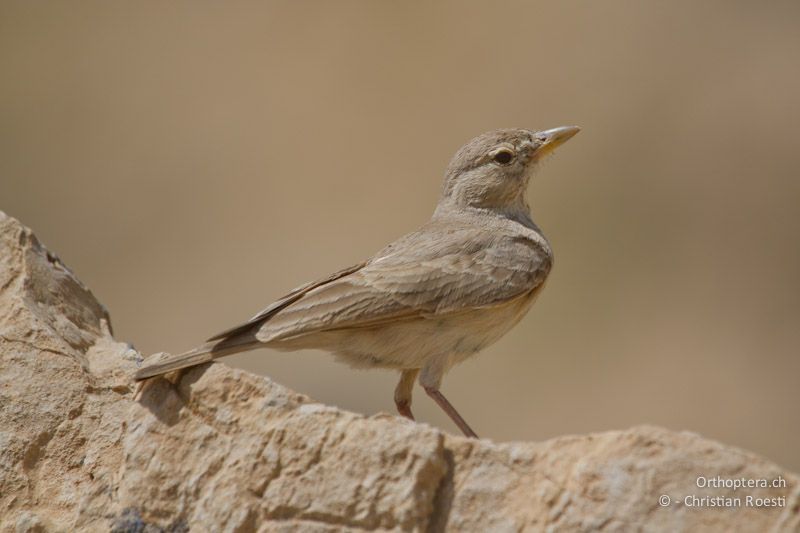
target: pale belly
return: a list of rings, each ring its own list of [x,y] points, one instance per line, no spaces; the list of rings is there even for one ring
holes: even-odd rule
[[[471,310],[443,317],[407,319],[375,327],[346,329],[316,333],[294,339],[270,343],[269,346],[279,350],[293,350],[305,348],[326,350],[334,354],[338,360],[357,368],[376,368],[405,369],[422,368],[432,359],[443,356],[449,358],[449,367],[461,362],[495,342],[519,322],[532,305],[541,289],[541,285],[530,293],[495,307]]]

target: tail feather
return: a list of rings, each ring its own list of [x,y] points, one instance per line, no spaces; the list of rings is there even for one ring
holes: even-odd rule
[[[257,348],[261,345],[251,334],[204,344],[198,347],[183,353],[167,357],[146,365],[138,370],[134,376],[134,380],[138,381],[157,376],[170,372],[210,362],[219,357]]]

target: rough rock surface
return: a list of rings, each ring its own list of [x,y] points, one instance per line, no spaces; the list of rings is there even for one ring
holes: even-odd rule
[[[342,531],[380,530],[471,531],[792,531],[800,529],[800,487],[798,477],[755,455],[690,434],[648,427],[532,443],[499,444],[457,437],[389,415],[366,417],[319,404],[270,380],[217,364],[192,370],[175,386],[163,379],[155,381],[136,403],[129,378],[142,356],[110,336],[107,313],[84,286],[17,221],[0,213],[0,531]],[[695,478],[702,477],[785,479],[784,488],[697,488]],[[697,508],[681,501],[691,495],[742,498],[741,508]],[[765,508],[745,507],[745,496],[785,498],[784,506]],[[665,508],[658,504],[661,494],[676,500]]]

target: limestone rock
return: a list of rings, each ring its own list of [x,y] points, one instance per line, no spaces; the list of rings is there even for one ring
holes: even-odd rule
[[[687,433],[647,427],[533,443],[496,444],[487,440],[473,441],[386,414],[366,417],[316,403],[266,378],[215,364],[192,369],[175,385],[163,379],[153,381],[137,403],[129,377],[142,359],[139,353],[111,337],[108,314],[83,284],[20,223],[0,213],[0,531],[34,532],[43,531],[359,531],[370,530],[465,531],[794,531],[800,529],[800,485],[798,477],[755,455]],[[782,479],[786,486],[774,488],[697,487],[698,476],[711,479]],[[742,499],[740,508],[698,507],[692,496],[703,502],[726,497]],[[780,507],[747,507],[745,497],[766,498]],[[673,501],[665,507],[658,502],[666,495]]]

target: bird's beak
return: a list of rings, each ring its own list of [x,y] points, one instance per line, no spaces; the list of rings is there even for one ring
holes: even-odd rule
[[[581,130],[576,126],[565,126],[542,131],[535,134],[535,138],[541,142],[535,153],[537,159],[551,152],[556,148],[571,138]]]

